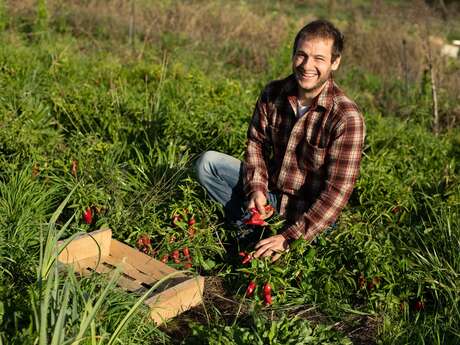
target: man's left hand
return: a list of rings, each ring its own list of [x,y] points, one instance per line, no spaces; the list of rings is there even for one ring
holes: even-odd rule
[[[255,245],[255,249],[254,258],[270,256],[272,257],[272,262],[276,261],[281,255],[281,253],[287,250],[289,246],[287,240],[281,235],[275,235],[260,241]]]

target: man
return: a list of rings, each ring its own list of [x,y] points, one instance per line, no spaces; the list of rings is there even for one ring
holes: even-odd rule
[[[301,29],[294,40],[292,62],[293,74],[282,80],[273,81],[266,86],[258,99],[248,131],[248,139],[244,162],[224,154],[208,150],[197,162],[197,174],[199,180],[213,198],[224,205],[228,219],[235,221],[242,217],[241,208],[244,204],[249,209],[256,207],[261,214],[265,214],[264,206],[268,201],[287,221],[281,233],[259,241],[255,246],[255,257],[272,256],[274,262],[288,247],[291,241],[300,238],[311,241],[335,221],[348,200],[358,176],[365,132],[364,120],[357,107],[338,87],[332,79],[332,74],[340,65],[343,46],[343,34],[328,21],[318,19]]]

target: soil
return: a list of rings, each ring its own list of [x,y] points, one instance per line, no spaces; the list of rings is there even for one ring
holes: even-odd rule
[[[225,288],[223,279],[219,277],[205,277],[204,304],[196,307],[178,316],[173,320],[169,321],[166,325],[161,326],[161,330],[170,336],[172,344],[179,344],[193,333],[188,325],[191,322],[205,324],[213,320],[212,316],[216,314],[228,324],[233,322],[235,317],[244,318],[248,315],[249,309],[249,304],[242,303],[235,300],[233,295],[228,292]],[[333,328],[349,337],[352,341],[354,345],[371,345],[376,344],[377,328],[381,320],[369,316],[353,315],[346,319],[335,323]],[[302,306],[294,310],[288,311],[294,316],[301,317],[314,323],[331,324],[330,319],[324,314],[318,311],[315,307],[309,306]]]

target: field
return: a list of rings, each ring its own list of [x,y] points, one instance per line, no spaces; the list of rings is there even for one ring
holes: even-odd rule
[[[460,8],[455,1],[326,1],[188,1],[0,0],[0,344],[420,344],[459,345],[460,337],[460,60],[442,56],[427,36],[460,40]],[[360,107],[366,120],[367,133],[360,177],[350,200],[332,232],[313,243],[298,242],[273,265],[261,259],[242,266],[237,249],[229,250],[233,231],[223,223],[222,208],[215,204],[196,181],[192,164],[201,153],[211,149],[243,158],[247,128],[256,99],[265,83],[289,75],[292,38],[305,23],[319,17],[331,19],[346,34],[346,50],[336,81]],[[152,243],[151,255],[159,258],[188,246],[192,262],[190,270],[206,277],[205,303],[158,328],[149,321],[147,308],[136,304],[140,296],[126,294],[104,277],[82,278],[58,274],[52,249],[57,240],[108,225],[115,238],[136,248],[140,236],[150,236]],[[269,280],[273,288],[273,305],[263,304],[262,285]],[[433,124],[433,84],[436,92],[440,123]],[[252,298],[244,294],[251,279],[258,283]],[[271,223],[274,232],[283,225],[279,218]],[[185,266],[169,261],[177,269]],[[195,234],[190,235],[190,219]]]

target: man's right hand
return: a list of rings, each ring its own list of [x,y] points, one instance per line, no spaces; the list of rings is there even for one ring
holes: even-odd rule
[[[248,205],[248,209],[254,208],[255,207],[262,216],[266,216],[265,207],[266,203],[267,205],[267,199],[264,193],[260,191],[255,191],[257,192],[253,192],[250,196]]]

